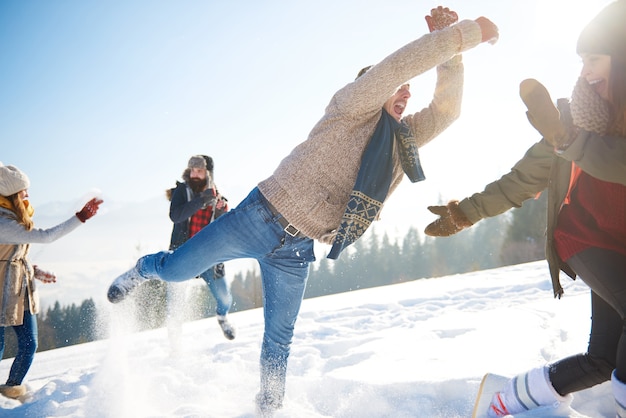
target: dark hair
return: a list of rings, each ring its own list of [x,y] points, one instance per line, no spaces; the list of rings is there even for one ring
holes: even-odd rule
[[[626,136],[626,61],[620,57],[611,56],[611,72],[609,84],[609,88],[610,118],[610,131],[619,133],[622,136]]]
[[[355,80],[357,79],[367,72],[373,65],[370,65],[363,68],[359,71]]]

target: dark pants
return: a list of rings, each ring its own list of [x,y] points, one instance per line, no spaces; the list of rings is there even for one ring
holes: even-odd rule
[[[563,395],[585,389],[604,382],[611,379],[611,372],[615,369],[617,379],[626,383],[626,330],[625,326],[626,310],[626,256],[616,252],[597,248],[589,248],[566,261],[576,273],[591,289],[592,326],[587,353],[575,355],[559,361],[551,365],[549,374],[551,383],[558,393]]]
[[[35,353],[37,349],[38,332],[36,316],[31,314],[27,309],[24,313],[24,320],[22,325],[12,327],[17,337],[18,351],[10,369],[9,376],[6,383],[8,385],[20,385],[28,371],[33,361]],[[0,359],[4,352],[5,340],[4,335],[6,327],[0,327]]]

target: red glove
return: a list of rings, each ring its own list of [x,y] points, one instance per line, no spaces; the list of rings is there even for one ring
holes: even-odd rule
[[[482,34],[482,38],[481,42],[487,42],[491,44],[495,44],[499,38],[499,31],[497,26],[492,22],[488,19],[484,17],[480,17],[476,19],[475,18],[475,22],[479,24]]]
[[[441,6],[436,7],[438,8],[431,9],[431,14],[424,17],[428,26],[430,32],[432,32],[443,29],[450,26],[458,21],[458,17],[457,13]]]
[[[85,222],[96,214],[99,208],[99,205],[104,201],[97,198],[92,198],[81,210],[75,214],[81,222]]]
[[[39,269],[39,267],[35,265],[33,266],[34,270],[34,278],[39,280],[45,283],[55,283],[56,281],[56,277],[53,273]]]

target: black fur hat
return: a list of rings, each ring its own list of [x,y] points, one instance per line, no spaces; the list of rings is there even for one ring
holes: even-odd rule
[[[202,155],[202,156],[205,160],[206,165],[206,169],[210,172],[213,173],[214,165],[213,159],[209,156],[205,155]]]
[[[209,172],[212,177],[213,175],[214,163],[212,157],[205,155],[195,155],[190,158],[188,165],[188,169],[195,168],[205,169]]]

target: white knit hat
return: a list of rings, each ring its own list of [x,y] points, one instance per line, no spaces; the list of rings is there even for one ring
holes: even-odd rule
[[[4,166],[0,161],[0,195],[7,197],[19,192],[20,191],[29,188],[30,182],[27,175],[14,166]]]

